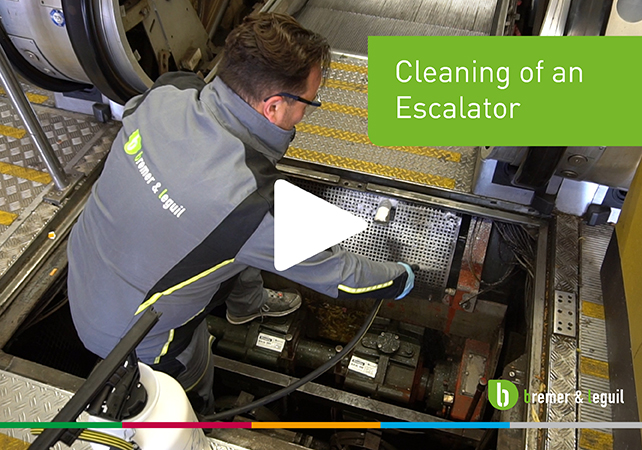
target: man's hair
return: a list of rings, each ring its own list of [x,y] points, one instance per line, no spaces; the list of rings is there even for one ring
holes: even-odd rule
[[[254,16],[245,18],[242,24],[235,28],[227,37],[223,57],[216,74],[233,90],[248,103],[257,104],[269,96],[284,91],[298,95],[304,93],[307,87],[307,79],[312,68],[316,65],[320,65],[324,75],[330,64],[330,48],[325,38],[303,27],[293,18],[287,15],[272,13],[260,13]]]

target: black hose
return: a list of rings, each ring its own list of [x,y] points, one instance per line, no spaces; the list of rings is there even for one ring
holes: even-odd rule
[[[307,375],[290,385],[264,397],[245,405],[212,415],[203,417],[200,421],[207,422],[211,422],[223,420],[238,415],[265,405],[277,400],[289,394],[305,384],[315,379],[327,371],[334,366],[352,351],[366,333],[372,324],[383,302],[383,299],[376,300],[372,310],[359,331],[340,353],[338,353],[325,363]]]

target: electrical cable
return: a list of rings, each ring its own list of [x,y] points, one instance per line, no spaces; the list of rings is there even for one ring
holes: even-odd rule
[[[256,408],[263,406],[279,399],[289,394],[305,384],[315,379],[327,371],[349,354],[364,336],[373,323],[383,303],[383,299],[377,299],[369,315],[364,322],[360,330],[344,348],[340,353],[338,353],[329,360],[312,372],[290,385],[275,392],[246,405],[200,418],[205,422],[211,422],[218,421],[241,414]]]
[[[40,315],[36,317],[26,325],[24,327],[21,331],[21,333],[34,326],[38,323],[44,320],[52,315],[58,311],[68,303],[68,297],[65,296],[65,298],[52,307],[46,312],[44,312],[44,308],[41,312]]]
[[[132,443],[116,436],[93,430],[83,430],[77,439],[106,446],[121,450],[135,450],[139,448],[135,443]],[[31,434],[36,435],[40,435],[45,430],[42,428],[31,429]]]

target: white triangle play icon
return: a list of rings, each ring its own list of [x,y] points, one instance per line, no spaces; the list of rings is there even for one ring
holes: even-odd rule
[[[275,181],[274,200],[274,266],[279,271],[283,271],[348,238],[365,230],[368,225],[366,221],[347,212],[284,180]]]

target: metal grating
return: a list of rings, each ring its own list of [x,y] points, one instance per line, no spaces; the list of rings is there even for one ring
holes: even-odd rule
[[[461,218],[455,214],[421,205],[390,199],[395,209],[394,218],[387,224],[374,223],[373,219],[378,207],[386,197],[336,186],[329,186],[302,180],[292,180],[295,184],[317,196],[365,220],[369,226],[365,231],[341,243],[345,249],[370,258],[375,261],[402,261],[420,265],[420,270],[416,273],[415,286],[423,292],[442,288],[446,285],[461,222]]]

